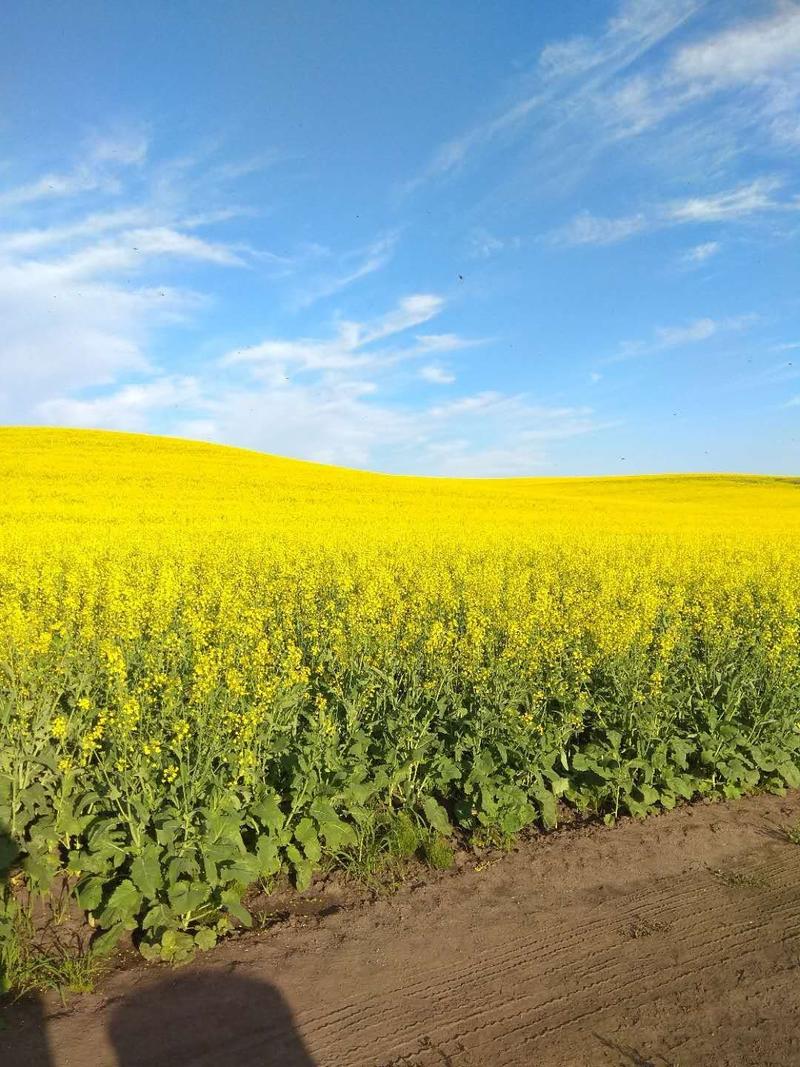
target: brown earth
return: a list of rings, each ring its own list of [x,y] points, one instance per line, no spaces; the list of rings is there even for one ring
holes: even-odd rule
[[[391,896],[319,915],[307,915],[225,945],[177,972],[143,965],[115,972],[95,994],[75,998],[64,1008],[56,998],[14,1007],[0,1036],[0,1062],[6,1067],[235,1065],[239,1067],[502,1067],[592,1067],[597,1064],[669,1067],[789,1067],[800,1064],[800,846],[790,843],[781,827],[800,819],[800,793],[783,798],[757,797],[726,804],[691,806],[638,823],[564,831],[523,842],[513,853],[481,859],[463,853],[460,870],[405,886]]]

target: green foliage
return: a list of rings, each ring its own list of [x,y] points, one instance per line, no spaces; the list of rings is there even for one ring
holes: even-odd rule
[[[450,869],[454,864],[454,851],[452,845],[444,836],[434,833],[427,838],[424,843],[424,856],[427,863],[433,868],[439,870]]]
[[[326,698],[326,718],[320,721],[302,690],[286,696],[272,723],[271,739],[252,774],[231,771],[210,727],[182,748],[180,776],[173,781],[115,776],[98,751],[82,773],[59,770],[52,745],[33,712],[26,739],[0,745],[0,823],[11,831],[0,837],[0,869],[13,869],[31,891],[46,892],[59,871],[69,875],[75,900],[96,927],[92,956],[108,955],[130,936],[145,958],[178,964],[211,947],[234,927],[252,925],[246,890],[285,871],[303,891],[323,865],[339,864],[375,879],[415,856],[440,870],[453,865],[453,834],[467,841],[508,841],[527,826],[555,827],[562,804],[612,822],[626,814],[638,818],[697,797],[735,798],[758,789],[777,792],[800,787],[800,730],[797,723],[797,678],[779,672],[756,648],[737,656],[737,643],[691,648],[656,693],[641,693],[635,666],[627,659],[597,669],[584,685],[580,699],[562,707],[554,694],[541,714],[541,731],[527,726],[527,698],[513,672],[496,671],[493,698],[455,675],[433,695],[421,688],[412,669],[377,674],[370,709],[348,725],[353,694]],[[27,987],[59,972],[54,962],[32,964],[8,884],[3,891],[0,931],[6,986]],[[84,684],[68,676],[41,685],[58,707],[61,692]],[[340,728],[333,739],[329,724],[335,712]],[[206,712],[210,724],[216,715],[213,699]]]
[[[98,958],[91,952],[77,950],[72,941],[61,942],[56,938],[50,938],[46,945],[37,938],[30,907],[21,905],[5,886],[0,885],[0,998],[5,993],[21,994],[51,990],[79,992],[90,992],[99,970]]]

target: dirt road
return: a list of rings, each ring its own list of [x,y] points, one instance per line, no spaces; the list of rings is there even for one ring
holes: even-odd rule
[[[516,852],[480,863],[471,857],[460,869],[366,905],[283,926],[229,944],[178,972],[141,966],[109,977],[95,995],[74,999],[65,1010],[56,999],[13,1011],[0,1038],[0,1062],[6,1067],[235,1065],[239,1067],[460,1067],[625,1065],[687,1067],[789,1067],[800,1063],[800,846],[791,844],[779,828],[800,818],[800,795],[784,798],[760,797],[723,805],[697,805],[639,823],[562,832],[523,843]]]

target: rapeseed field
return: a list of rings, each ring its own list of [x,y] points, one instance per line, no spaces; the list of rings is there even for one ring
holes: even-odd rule
[[[800,481],[765,477],[685,476],[591,479],[447,480],[374,475],[183,441],[102,432],[0,429],[0,825],[6,829],[4,864],[31,889],[43,891],[62,873],[97,930],[95,951],[111,949],[129,931],[144,955],[175,961],[212,944],[234,923],[248,924],[247,887],[285,871],[302,889],[321,865],[347,860],[378,824],[389,838],[401,824],[410,850],[451,838],[499,840],[535,824],[552,828],[564,807],[603,817],[638,816],[691,798],[800,786]],[[6,923],[13,922],[13,891],[6,889]]]

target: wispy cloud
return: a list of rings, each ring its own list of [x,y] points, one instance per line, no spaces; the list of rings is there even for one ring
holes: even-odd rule
[[[721,248],[721,244],[716,241],[711,241],[695,245],[686,252],[683,257],[684,262],[693,265],[697,265],[705,262],[718,254]]]
[[[539,136],[549,136],[592,103],[610,81],[671,35],[702,6],[701,0],[625,0],[595,39],[582,36],[554,42],[544,48],[534,69],[528,74],[524,93],[460,135],[447,141],[438,148],[423,171],[404,187],[409,192],[434,179],[449,175],[461,169],[467,161],[491,145],[515,136],[536,121]]]
[[[204,305],[207,299],[184,281],[176,286],[162,271],[166,262],[186,272],[196,266],[239,270],[253,260],[248,249],[201,237],[197,231],[216,211],[193,210],[191,227],[182,222],[189,214],[179,194],[147,191],[151,176],[146,136],[136,133],[92,137],[71,171],[65,169],[63,180],[52,175],[0,192],[0,202],[19,209],[0,221],[0,320],[0,417],[14,422],[29,417],[34,405],[83,390],[108,387],[122,375],[156,373],[148,350],[155,331],[186,321]],[[118,401],[133,423],[139,386],[133,387]],[[69,408],[79,422],[90,409],[105,420],[105,408]],[[145,398],[163,394],[163,381],[148,386]],[[98,210],[100,193],[113,195],[113,204]],[[28,224],[23,229],[13,223],[23,216]],[[89,201],[83,194],[91,189],[97,193]]]
[[[441,385],[446,385],[453,384],[456,380],[453,374],[438,364],[427,364],[420,368],[419,375],[422,379],[428,382]]]
[[[119,170],[142,164],[146,158],[148,147],[146,135],[139,133],[129,133],[116,138],[102,137],[92,138],[82,159],[70,170],[63,172],[51,172],[30,181],[0,192],[0,209],[24,207],[42,201],[71,197],[84,193],[97,191],[118,192],[120,188]]]
[[[688,323],[677,325],[656,327],[650,340],[624,341],[619,352],[604,362],[610,363],[617,362],[657,353],[672,349],[688,347],[707,341],[723,333],[744,331],[752,326],[757,320],[757,316],[749,314],[717,320],[707,317],[694,320]]]
[[[586,211],[581,212],[565,225],[548,234],[549,243],[562,246],[601,245],[616,243],[653,230],[680,225],[740,222],[769,213],[782,213],[800,210],[800,203],[794,198],[780,198],[773,195],[784,185],[780,178],[771,176],[758,178],[738,186],[702,196],[670,201],[648,207],[634,215],[609,218],[595,216]],[[707,253],[706,258],[720,247],[717,242],[708,242],[697,247],[714,250]]]
[[[590,407],[552,406],[536,403],[525,394],[507,395],[494,391],[478,392],[428,409],[428,425],[438,429],[437,436],[425,446],[430,461],[439,473],[455,476],[473,475],[492,476],[525,475],[548,467],[549,449],[555,443],[610,429],[616,423],[599,420]]]
[[[701,191],[677,200],[664,198],[620,212],[584,211],[551,233],[552,243],[577,246],[608,245],[678,224],[747,221],[775,235],[775,213],[796,208],[791,179],[780,177],[800,146],[800,10],[795,2],[778,0],[753,17],[698,0],[627,0],[597,33],[553,41],[542,50],[536,63],[516,80],[516,92],[461,135],[444,142],[406,189],[415,189],[465,173],[466,168],[492,161],[486,191],[467,216],[477,234],[483,227],[488,236],[473,241],[475,257],[497,254],[497,244],[484,220],[506,216],[519,201],[544,198],[556,202],[612,157],[646,173],[648,187],[660,182],[665,189],[700,185]],[[752,178],[752,165],[782,173]],[[776,194],[783,179],[788,191],[783,198]]]
[[[686,45],[679,50],[670,63],[670,72],[677,78],[687,81],[700,81],[722,86],[749,81],[766,73],[773,73],[794,67],[800,54],[800,8],[792,2],[780,4],[776,12],[768,17],[739,23],[703,40]]]
[[[783,210],[794,205],[776,201],[772,194],[784,184],[778,177],[763,177],[736,188],[703,197],[695,197],[670,203],[663,210],[663,216],[666,221],[696,223],[735,220],[768,211]]]
[[[346,253],[338,258],[337,270],[333,273],[324,273],[317,277],[312,277],[295,296],[294,303],[298,309],[306,308],[320,300],[338,293],[366,277],[380,270],[390,262],[394,253],[398,238],[397,233],[393,232],[381,236],[364,248]]]
[[[441,313],[445,303],[441,296],[422,293],[403,297],[394,308],[383,315],[367,321],[340,320],[336,323],[334,335],[329,338],[271,339],[227,352],[220,360],[222,366],[249,365],[270,375],[283,374],[291,368],[297,371],[340,370],[379,365],[390,365],[400,360],[426,355],[433,351],[451,351],[472,343],[453,334],[418,336],[414,345],[403,349],[387,348],[380,344],[430,320]]]
[[[208,406],[197,380],[192,377],[158,376],[144,382],[127,384],[116,390],[87,399],[60,397],[42,401],[36,407],[36,412],[45,422],[76,427],[88,427],[147,432],[155,414],[180,408],[184,412],[190,412],[197,408],[207,410]]]
[[[488,339],[475,339],[465,338],[453,333],[443,334],[416,334],[416,348],[420,353],[447,352],[484,345],[488,343]]]
[[[551,242],[558,245],[576,246],[583,245],[608,245],[623,241],[649,228],[647,217],[641,213],[625,217],[609,218],[594,216],[587,211],[582,211],[563,227],[550,233]]]
[[[476,227],[468,235],[467,241],[468,253],[472,259],[489,259],[505,251],[520,249],[522,242],[519,235],[514,235],[507,237],[501,237],[493,233],[484,227]]]

